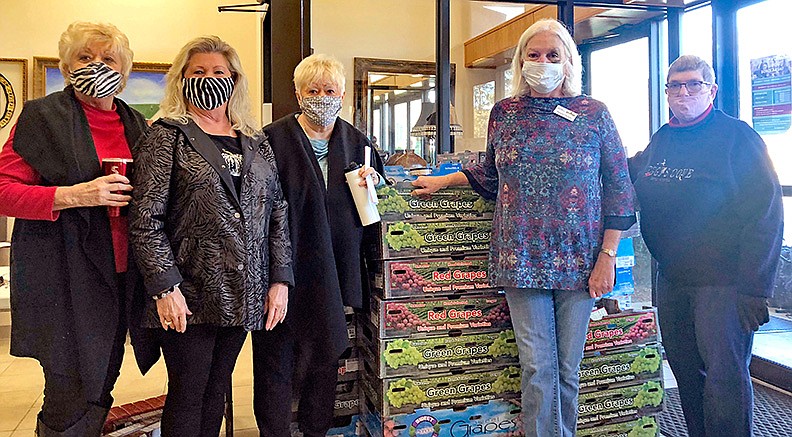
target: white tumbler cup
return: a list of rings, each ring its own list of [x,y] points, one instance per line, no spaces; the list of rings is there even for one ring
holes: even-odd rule
[[[345,168],[345,177],[353,197],[356,208],[363,226],[366,226],[380,221],[380,216],[375,203],[371,198],[368,188],[364,186],[360,186],[359,182],[363,180],[358,174],[361,165],[353,162]],[[370,176],[366,178],[368,184],[372,184]]]

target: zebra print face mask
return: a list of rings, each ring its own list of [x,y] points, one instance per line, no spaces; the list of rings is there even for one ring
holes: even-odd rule
[[[75,70],[70,73],[70,81],[75,90],[87,96],[97,98],[102,98],[115,95],[121,85],[122,75],[105,64],[101,62],[93,62],[83,67]]]
[[[204,110],[212,110],[219,107],[230,99],[234,86],[234,82],[233,77],[191,77],[182,79],[184,94],[188,101],[197,107]]]

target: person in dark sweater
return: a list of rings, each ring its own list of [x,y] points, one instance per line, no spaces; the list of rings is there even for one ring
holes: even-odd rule
[[[767,299],[772,296],[773,284],[781,247],[783,220],[780,185],[761,137],[746,123],[725,114],[711,106],[717,91],[713,68],[696,56],[682,56],[670,66],[666,87],[667,98],[674,117],[654,134],[647,149],[629,160],[631,175],[641,208],[640,225],[647,246],[659,265],[657,288],[659,320],[668,359],[678,383],[685,417],[690,436],[752,436],[753,392],[749,370],[754,331],[769,320]]]

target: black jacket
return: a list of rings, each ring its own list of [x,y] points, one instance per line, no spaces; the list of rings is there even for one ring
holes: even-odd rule
[[[19,219],[15,223],[12,241],[11,284],[12,330],[11,355],[37,358],[48,371],[80,378],[88,398],[101,394],[108,371],[108,363],[118,325],[124,321],[119,311],[124,295],[118,288],[110,227],[106,207],[63,209],[56,221],[28,220]],[[14,149],[42,178],[41,186],[68,186],[92,180],[103,175],[85,115],[70,86],[63,91],[28,102],[20,115],[14,137]],[[145,119],[137,112],[116,98],[115,105],[124,126],[127,143],[132,146],[146,129]],[[136,286],[134,266],[130,265],[127,284],[130,288]],[[141,364],[144,370],[154,362]]]
[[[285,198],[290,205],[289,224],[294,255],[295,287],[290,297],[288,322],[303,340],[309,340],[325,350],[328,357],[340,355],[348,345],[343,304],[359,308],[363,305],[364,273],[362,251],[363,229],[350,191],[346,183],[343,170],[351,161],[364,163],[364,147],[370,144],[366,136],[344,120],[337,119],[328,145],[327,166],[328,176],[326,190],[321,170],[309,141],[296,119],[296,114],[290,114],[265,127],[264,131],[270,141],[276,160]],[[382,175],[384,166],[375,152],[373,166]]]
[[[133,200],[130,210],[130,240],[149,295],[157,294],[178,283],[192,315],[187,318],[188,324],[209,324],[226,327],[241,326],[248,330],[262,329],[265,318],[265,302],[270,282],[293,283],[286,203],[283,199],[273,155],[265,137],[253,138],[242,136],[243,162],[241,188],[238,194],[221,154],[211,139],[193,122],[185,124],[170,120],[158,120],[134,150],[135,168]],[[149,298],[145,327],[160,327],[155,301]]]

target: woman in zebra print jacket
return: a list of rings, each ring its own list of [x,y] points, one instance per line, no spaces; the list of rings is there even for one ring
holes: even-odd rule
[[[166,93],[160,109],[164,117],[153,124],[149,133],[133,151],[136,166],[130,228],[131,241],[148,295],[144,326],[163,330],[161,346],[168,372],[168,394],[162,417],[163,436],[218,436],[221,425],[226,392],[237,357],[249,330],[271,329],[286,317],[289,286],[293,284],[291,248],[287,218],[287,205],[282,194],[275,162],[266,137],[256,134],[250,110],[247,82],[236,51],[216,36],[192,39],[177,55],[166,79]]]

